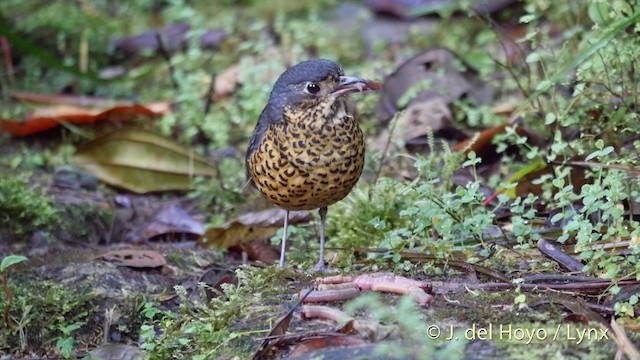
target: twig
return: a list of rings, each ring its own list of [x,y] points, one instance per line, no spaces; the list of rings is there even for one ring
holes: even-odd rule
[[[210,111],[211,106],[213,103],[213,97],[215,89],[215,82],[216,76],[217,75],[213,74],[211,76],[211,80],[209,86],[206,96],[204,110],[204,115],[206,116]]]
[[[11,305],[12,299],[12,295],[9,288],[8,289],[7,278],[7,272],[3,273],[1,278],[2,280],[4,291],[6,295],[6,302],[4,312],[4,320],[5,326],[12,329],[16,327],[14,325],[9,319],[9,313]]]
[[[0,45],[3,54],[4,64],[9,81],[11,87],[15,87],[15,83],[14,70],[11,57],[11,51],[8,40],[4,36],[0,36]]]

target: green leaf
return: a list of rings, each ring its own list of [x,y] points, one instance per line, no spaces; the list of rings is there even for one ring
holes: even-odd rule
[[[546,91],[552,86],[552,82],[548,80],[543,80],[538,84],[536,88],[536,92],[542,92]]]
[[[189,190],[192,186],[193,176],[203,176],[210,177],[216,175],[216,169],[204,158],[195,154],[189,149],[171,140],[147,131],[136,129],[122,129],[96,139],[79,147],[74,159],[76,163],[95,175],[101,180],[109,184],[138,193],[173,190]]]
[[[545,125],[549,125],[555,122],[556,120],[556,115],[553,113],[547,113],[545,117]]]
[[[537,17],[533,14],[528,14],[520,17],[519,21],[524,24],[529,23],[535,19]]]
[[[554,74],[551,78],[540,83],[534,93],[528,98],[529,102],[538,97],[541,93],[545,91],[553,84],[566,77],[569,72],[595,54],[604,47],[618,34],[625,31],[629,27],[635,25],[640,19],[640,10],[629,17],[621,20],[612,26],[610,30],[588,48],[581,52],[573,61],[562,68]]]
[[[0,264],[0,273],[3,273],[10,267],[21,262],[28,261],[28,258],[24,256],[18,255],[9,255],[4,258]]]
[[[594,23],[599,24],[604,24],[610,21],[611,18],[608,13],[609,11],[609,6],[605,3],[598,2],[594,2],[589,5],[588,12],[589,17]]]
[[[528,55],[527,56],[525,60],[528,63],[534,63],[540,61],[541,57],[539,53],[535,52],[533,52]]]

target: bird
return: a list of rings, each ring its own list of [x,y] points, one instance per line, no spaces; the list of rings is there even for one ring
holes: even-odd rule
[[[381,83],[352,76],[345,76],[342,68],[333,61],[325,59],[311,59],[290,67],[280,75],[273,87],[267,104],[260,115],[247,149],[245,158],[247,178],[247,183],[257,188],[266,200],[286,211],[284,223],[279,266],[285,268],[285,252],[290,211],[319,209],[320,223],[320,255],[314,270],[324,271],[325,229],[328,207],[346,197],[358,181],[363,171],[365,156],[364,136],[356,119],[349,112],[344,95],[369,90],[380,90]]]

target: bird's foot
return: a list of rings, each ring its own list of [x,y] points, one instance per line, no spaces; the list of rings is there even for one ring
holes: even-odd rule
[[[313,271],[311,272],[318,273],[326,273],[324,274],[336,273],[339,271],[338,270],[330,268],[325,265],[324,261],[321,260],[315,265]]]
[[[327,269],[326,268],[325,264],[323,260],[321,260],[314,266],[314,270],[318,272],[323,272]]]

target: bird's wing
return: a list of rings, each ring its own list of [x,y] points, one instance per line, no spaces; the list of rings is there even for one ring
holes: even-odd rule
[[[249,160],[253,153],[258,149],[261,144],[263,140],[264,135],[268,129],[272,124],[277,123],[282,121],[282,119],[275,120],[271,119],[269,108],[268,105],[262,112],[259,118],[248,147],[246,153],[245,157],[246,177],[248,184],[254,185],[249,171]]]

